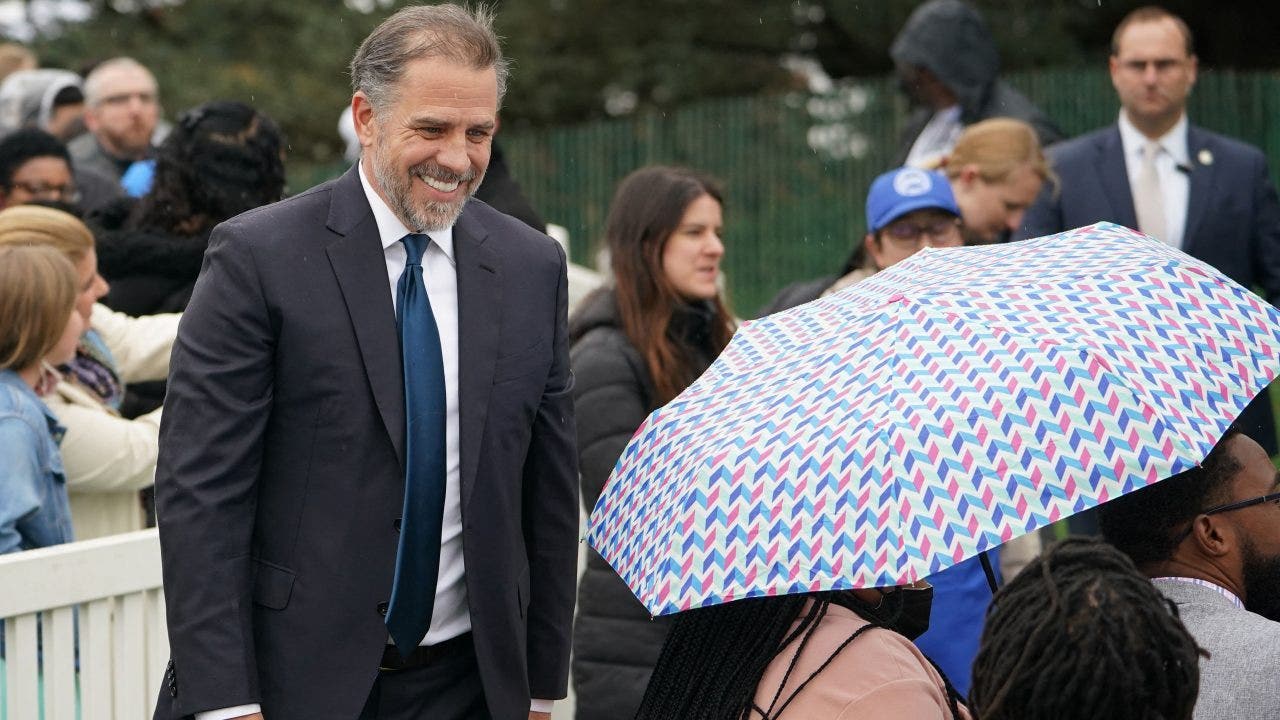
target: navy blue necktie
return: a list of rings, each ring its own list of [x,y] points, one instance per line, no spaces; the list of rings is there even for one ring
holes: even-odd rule
[[[440,337],[423,280],[422,257],[430,238],[421,234],[410,234],[401,239],[407,251],[406,265],[397,285],[398,324],[403,364],[406,421],[405,458],[406,473],[400,535],[392,591],[385,622],[391,637],[402,657],[407,657],[423,639],[430,627],[439,567],[439,558],[446,480],[446,406],[444,372]]]

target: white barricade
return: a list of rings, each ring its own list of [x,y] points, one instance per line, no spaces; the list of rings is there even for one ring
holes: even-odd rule
[[[165,625],[159,544],[155,529],[36,550],[0,556],[0,611],[5,633],[4,692],[0,702],[9,720],[33,720],[40,717],[41,704],[45,720],[75,720],[79,704],[81,720],[142,720],[151,716],[169,653]]]

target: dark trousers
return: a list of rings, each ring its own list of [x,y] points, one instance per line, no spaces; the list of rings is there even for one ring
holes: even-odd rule
[[[473,645],[468,641],[453,651],[422,666],[399,670],[380,670],[359,720],[489,720],[490,716],[485,700]]]

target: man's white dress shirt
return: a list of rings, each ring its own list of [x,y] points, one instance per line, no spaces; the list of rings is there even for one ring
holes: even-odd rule
[[[1159,179],[1165,224],[1165,237],[1159,239],[1174,247],[1182,250],[1189,197],[1189,174],[1192,170],[1189,155],[1187,136],[1188,123],[1185,113],[1167,133],[1159,138],[1151,139],[1142,134],[1129,120],[1125,111],[1121,109],[1118,124],[1121,137],[1127,176],[1132,194],[1137,186],[1143,160],[1143,146],[1152,139],[1161,147],[1155,161],[1157,175]]]

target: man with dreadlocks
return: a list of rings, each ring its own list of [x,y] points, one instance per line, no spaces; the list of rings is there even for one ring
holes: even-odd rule
[[[968,720],[971,716],[942,672],[910,642],[927,629],[933,589],[922,581],[920,585],[749,599],[679,614],[655,668],[636,720],[773,720],[780,718],[847,720],[852,719]]]
[[[1105,538],[1127,554],[1163,595],[1176,604],[1185,625],[1210,656],[1201,663],[1200,697],[1195,712],[1196,720],[1227,718],[1280,718],[1280,477],[1260,444],[1234,429],[1221,440],[1199,466],[1102,506],[1098,519]]]
[[[974,664],[970,700],[975,713],[983,720],[1190,720],[1196,699],[1198,678],[1196,643],[1180,621],[1175,606],[1161,596],[1126,556],[1100,540],[1080,537],[1064,540],[1050,547],[997,592],[989,608],[979,651]]]

